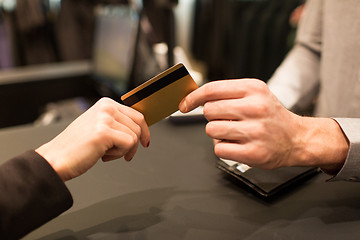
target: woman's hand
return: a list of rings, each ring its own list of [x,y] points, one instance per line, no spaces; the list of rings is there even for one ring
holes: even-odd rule
[[[118,103],[108,98],[102,98],[88,110],[73,122],[61,133],[52,140],[36,149],[36,152],[45,158],[64,181],[74,178],[84,173],[94,165],[101,157],[103,161],[108,161],[123,157],[128,161],[132,159],[138,148],[139,142],[145,147],[149,147],[150,136],[150,132],[142,114],[133,109]]]

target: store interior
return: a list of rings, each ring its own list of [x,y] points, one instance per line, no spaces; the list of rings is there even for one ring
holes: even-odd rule
[[[304,10],[305,0],[6,0],[0,1],[0,163],[30,149],[37,149],[68,129],[69,124],[102,97],[109,97],[120,103],[122,95],[178,63],[182,62],[198,86],[214,81],[247,78],[257,78],[267,83],[296,42],[296,32]],[[220,136],[209,137],[207,121],[202,112],[194,117],[171,121],[177,112],[150,126],[151,143],[136,145],[136,155],[128,161],[123,158],[112,161],[97,161],[95,166],[81,176],[67,181],[66,186],[74,199],[72,208],[27,235],[23,240],[41,240],[186,239],[320,239],[324,236],[330,239],[360,239],[355,230],[360,223],[359,191],[356,184],[335,180],[316,167],[283,167],[267,170],[218,157],[214,151],[217,141],[246,145],[246,136],[239,140]],[[262,149],[283,148],[282,142],[273,137],[275,130],[266,135],[251,124],[244,127],[262,136],[273,135],[267,141],[275,144],[262,144],[252,152],[261,156]],[[223,105],[222,96],[211,103],[229,115],[237,111]],[[237,101],[241,107],[249,101],[256,111],[266,112],[254,97],[247,101]],[[283,126],[289,118],[271,111],[276,118],[276,126]],[[83,129],[101,136],[84,122],[77,133],[88,138]],[[166,87],[162,86],[137,99],[141,101]],[[226,132],[236,134],[233,117],[224,122],[234,127]],[[290,133],[303,140],[295,131],[298,125],[292,124]],[[59,147],[70,146],[77,139],[70,137],[69,141]],[[74,145],[76,155],[78,149],[88,149],[86,145]],[[313,104],[305,113],[294,111],[300,115],[311,114]],[[215,116],[213,122],[220,122],[224,118]],[[160,98],[168,105],[170,97]],[[260,123],[267,123],[253,113]],[[116,150],[118,145],[112,145],[110,150]],[[276,106],[286,105],[280,100]],[[236,122],[244,122],[241,115]],[[238,100],[236,95],[229,100]],[[260,98],[264,102],[271,98]],[[117,133],[107,135],[119,137]]]
[[[120,101],[121,95],[178,62],[182,62],[190,71],[198,85],[214,80],[237,78],[257,78],[267,82],[294,42],[297,22],[293,20],[297,8],[303,4],[303,0],[151,0],[143,1],[111,0],[26,0],[22,1],[10,0],[2,0],[0,4],[0,105],[1,113],[0,128],[29,124],[46,124],[66,118],[74,118],[103,95]]]

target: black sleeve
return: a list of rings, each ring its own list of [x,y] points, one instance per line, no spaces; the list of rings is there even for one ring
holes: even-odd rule
[[[0,239],[18,239],[50,220],[54,218],[71,207],[73,202],[72,197],[69,191],[57,174],[44,158],[43,158],[34,151],[29,151],[6,162],[0,166]]]

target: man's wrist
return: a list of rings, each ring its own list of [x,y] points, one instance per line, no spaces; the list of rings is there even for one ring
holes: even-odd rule
[[[335,120],[328,118],[320,118],[302,117],[300,132],[301,140],[303,148],[299,152],[298,159],[301,165],[318,166],[326,173],[332,175],[336,175],[342,167],[346,159],[349,147],[349,143],[345,135]]]

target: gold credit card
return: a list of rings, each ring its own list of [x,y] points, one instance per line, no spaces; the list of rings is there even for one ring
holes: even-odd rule
[[[123,104],[131,107],[137,110],[143,114],[148,125],[149,126],[165,118],[178,110],[178,106],[181,100],[189,93],[198,88],[198,86],[192,78],[183,64],[177,64],[151,79],[125,94],[121,98]]]

